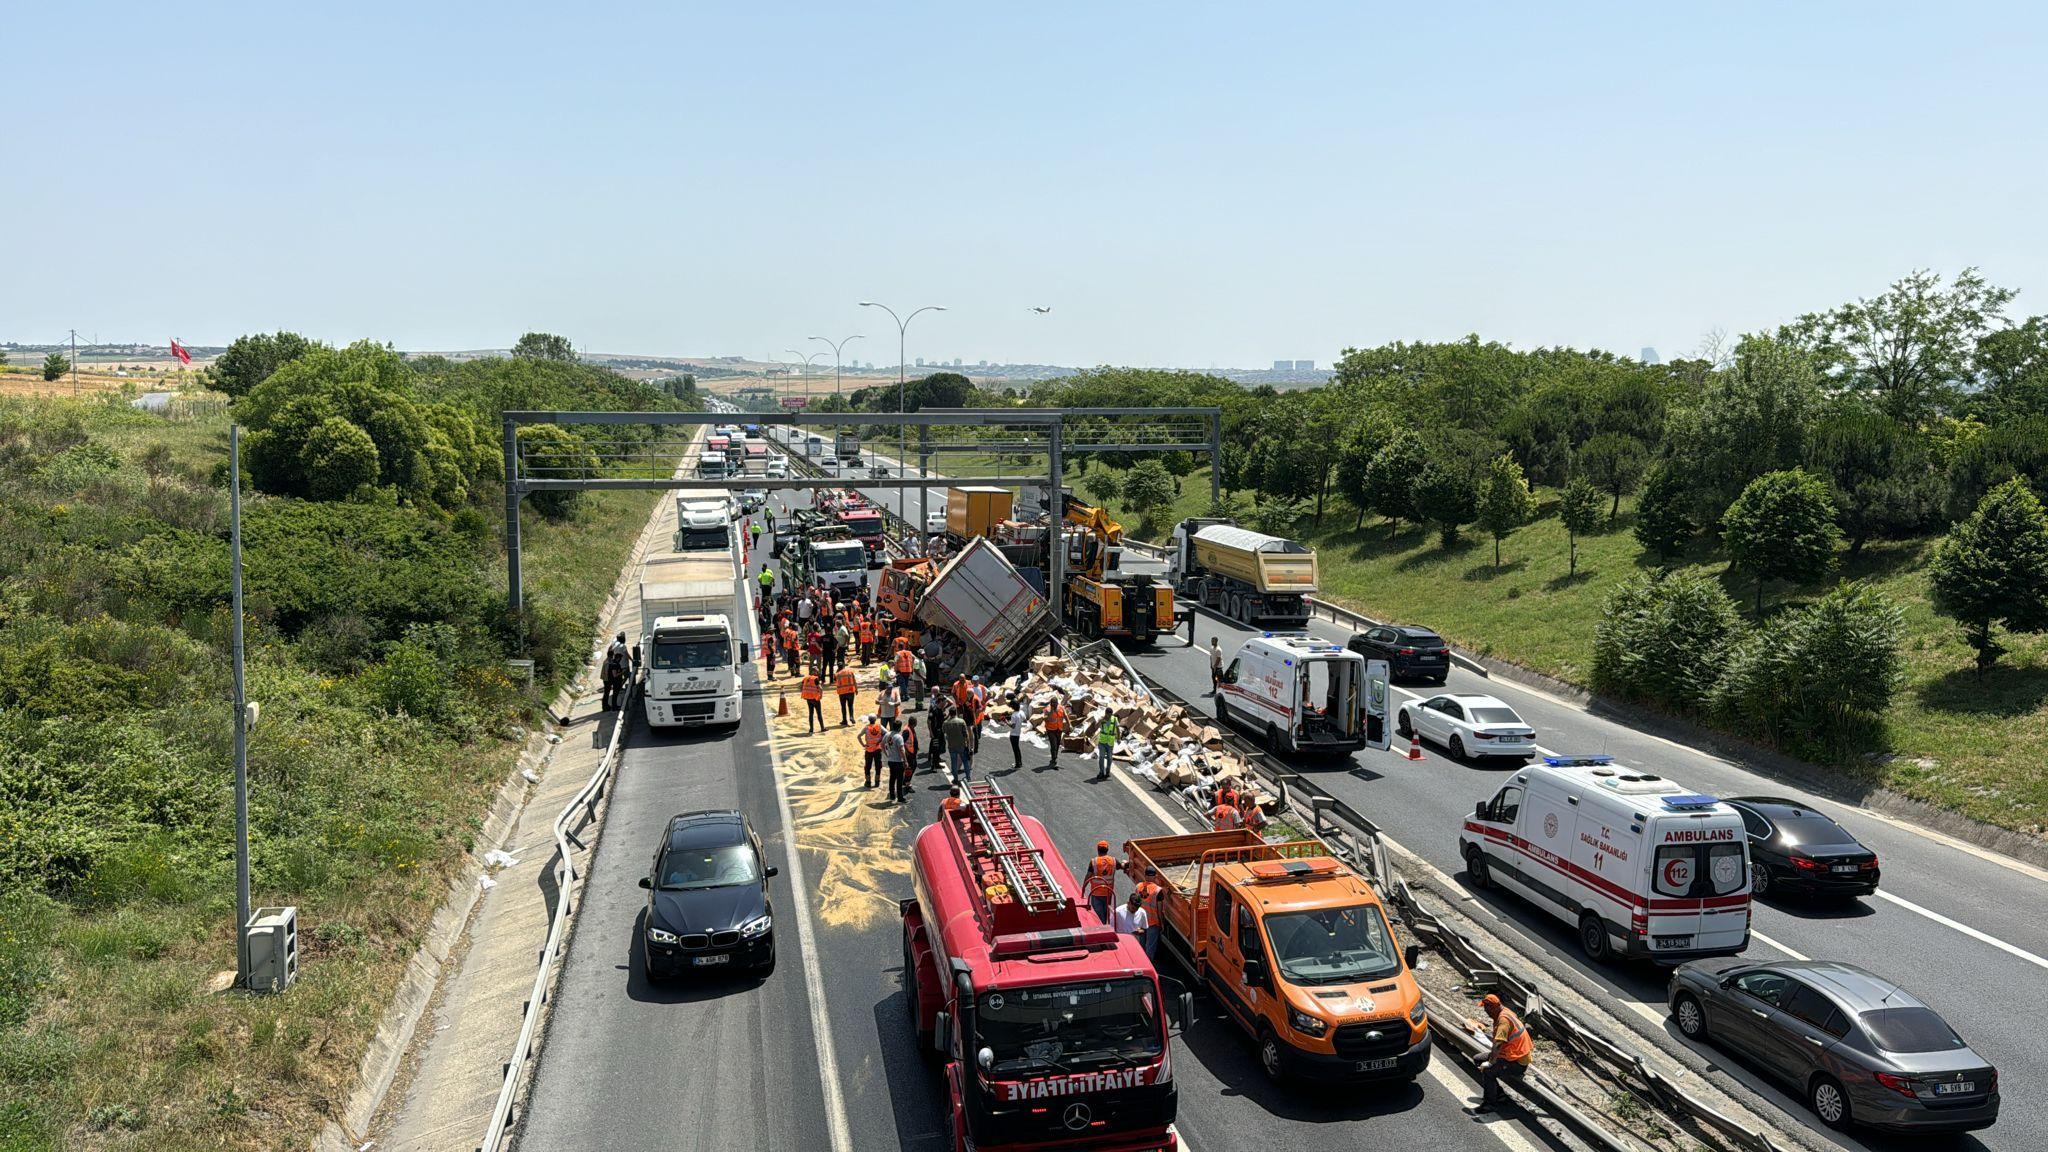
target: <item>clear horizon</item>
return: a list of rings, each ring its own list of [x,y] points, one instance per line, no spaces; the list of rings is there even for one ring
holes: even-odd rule
[[[1712,330],[1753,331],[1881,289],[1915,267],[1951,275],[1969,265],[2021,293],[2009,315],[2048,312],[2048,247],[2034,199],[2048,168],[2037,121],[2048,12],[2004,3],[1955,12],[1845,4],[1733,6],[1702,17],[1614,4],[1555,13],[1496,5],[1424,14],[1321,3],[1253,14],[1228,6],[1042,6],[1019,12],[898,5],[573,16],[521,1],[455,11],[367,3],[345,12],[95,3],[21,12],[14,42],[56,47],[17,58],[4,83],[16,177],[0,187],[15,273],[0,290],[0,340],[49,343],[74,328],[112,338],[219,345],[245,333],[287,328],[336,343],[366,337],[417,350],[503,347],[529,328],[557,332],[592,352],[770,359],[859,332],[848,357],[894,366],[896,326],[860,300],[947,307],[910,327],[909,360],[1253,368],[1292,358],[1330,366],[1344,347],[1461,337],[1685,356]]]

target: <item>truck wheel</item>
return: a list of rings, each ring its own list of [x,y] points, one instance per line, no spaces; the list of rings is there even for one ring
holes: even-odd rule
[[[1605,926],[1593,912],[1583,912],[1579,921],[1579,933],[1582,950],[1587,958],[1596,963],[1605,963],[1611,956],[1611,945]]]
[[[1465,852],[1466,871],[1474,887],[1483,890],[1494,887],[1483,851],[1478,845],[1468,845]]]
[[[1268,751],[1276,756],[1281,754],[1286,750],[1277,727],[1268,723],[1265,734],[1265,741]]]
[[[1262,1069],[1270,1080],[1280,1084],[1285,1078],[1280,1047],[1276,1036],[1269,1027],[1262,1026],[1258,1039],[1258,1052]]]
[[[903,941],[903,984],[906,1008],[920,1055],[930,1054],[934,1037],[932,1030],[921,1027],[918,982],[912,947],[907,932]]]

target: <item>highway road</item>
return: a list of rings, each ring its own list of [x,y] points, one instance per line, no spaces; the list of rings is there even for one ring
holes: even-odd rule
[[[2006,1150],[2048,1147],[2048,1062],[2041,1059],[2028,995],[2048,988],[2048,873],[1861,808],[1820,801],[1813,806],[1835,817],[1881,856],[1885,884],[1878,897],[1840,906],[1777,899],[1756,905],[1751,955],[1842,959],[1895,979],[1935,1006],[1975,1048],[2001,1068],[2002,1114],[1995,1128],[1957,1140],[1957,1147]],[[1381,824],[1393,839],[1440,871],[1447,891],[1466,894],[1472,908],[1531,953],[1549,955],[1583,991],[1600,993],[1702,1070],[1715,1066],[1773,1101],[1796,1123],[1811,1123],[1805,1108],[1717,1050],[1687,1047],[1664,1023],[1662,971],[1649,966],[1593,966],[1580,957],[1572,930],[1505,893],[1465,889],[1456,838],[1464,816],[1503,783],[1511,767],[1460,763],[1427,745],[1422,762],[1372,750],[1336,761],[1296,760],[1290,765]],[[1444,688],[1398,688],[1395,703],[1444,691],[1492,694],[1506,701],[1537,729],[1542,748],[1553,754],[1611,753],[1623,765],[1665,775],[1706,794],[1802,796],[1801,790],[1534,689],[1459,668]],[[1129,653],[1138,669],[1188,700],[1208,708],[1207,657],[1171,637]],[[1203,612],[1197,619],[1199,646],[1218,634],[1228,655],[1251,632]],[[1311,633],[1342,643],[1350,631],[1318,620]],[[1886,1147],[1887,1141],[1823,1136],[1847,1148]],[[875,487],[877,502],[891,491]]]

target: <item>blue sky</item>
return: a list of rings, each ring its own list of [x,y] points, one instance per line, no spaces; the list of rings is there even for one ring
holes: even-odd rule
[[[1875,290],[1911,268],[1980,266],[1992,281],[2022,289],[2017,312],[2048,311],[2048,227],[2043,220],[2048,13],[2041,5],[1659,5],[1067,4],[499,4],[187,5],[76,2],[19,6],[0,20],[8,64],[0,72],[1,341],[47,342],[73,326],[111,338],[214,342],[281,326],[336,341],[369,335],[410,349],[503,346],[529,327],[560,331],[588,350],[771,356],[817,335],[868,334],[848,355],[894,363],[894,326],[856,301],[948,305],[911,328],[911,357],[1251,367],[1279,357],[1331,361],[1343,346],[1479,334],[1513,342],[1686,352],[1712,327],[1741,332]]]

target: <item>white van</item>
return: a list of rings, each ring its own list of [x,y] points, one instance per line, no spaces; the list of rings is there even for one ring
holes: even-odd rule
[[[724,453],[713,451],[706,451],[699,456],[696,471],[698,478],[721,479],[727,477],[727,462]]]
[[[1367,669],[1364,657],[1338,644],[1298,634],[1268,633],[1247,640],[1224,671],[1216,700],[1217,720],[1260,736],[1272,752],[1348,753],[1367,745]]]
[[[1552,757],[1518,772],[1465,820],[1458,840],[1471,882],[1482,888],[1498,884],[1577,927],[1583,952],[1596,961],[1617,957],[1646,958],[1662,964],[1742,953],[1750,940],[1750,898],[1746,835],[1739,813],[1712,797],[1697,795],[1660,776],[1612,766],[1610,756]]]

